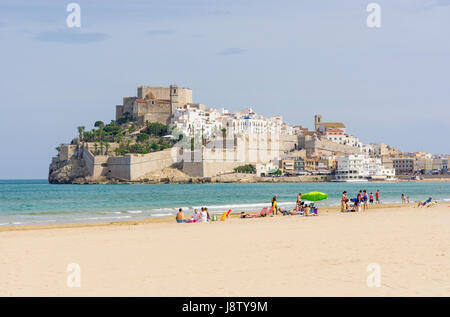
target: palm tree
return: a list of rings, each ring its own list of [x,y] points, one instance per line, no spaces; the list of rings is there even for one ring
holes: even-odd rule
[[[85,126],[78,126],[77,129],[78,129],[79,137],[80,141],[82,141],[85,128]]]
[[[96,143],[94,143],[94,147],[95,155],[99,153],[97,151],[98,147],[98,144]]]
[[[104,144],[103,140],[100,140],[100,154],[103,155],[103,150]]]
[[[110,145],[107,141],[105,144],[105,147],[106,155],[108,155],[108,151],[110,147]]]
[[[222,128],[221,131],[222,131],[223,143],[223,149],[227,148],[226,147],[226,140],[227,130],[226,128]]]

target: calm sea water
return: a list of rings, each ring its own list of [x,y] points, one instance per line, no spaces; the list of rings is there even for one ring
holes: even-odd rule
[[[401,202],[400,196],[403,192],[409,196],[411,202],[426,199],[430,196],[441,202],[450,202],[450,183],[417,183],[413,182],[389,183],[297,183],[275,184],[268,183],[254,184],[178,184],[156,185],[51,185],[45,180],[0,180],[0,226],[27,224],[95,222],[127,220],[174,215],[180,206],[189,215],[194,209],[205,205],[214,213],[220,213],[232,208],[233,212],[248,211],[256,211],[269,204],[273,194],[278,194],[278,203],[285,208],[294,207],[298,192],[320,191],[328,194],[328,200],[320,202],[320,205],[338,205],[342,191],[346,190],[353,198],[360,189],[365,189],[370,193],[380,189],[382,203]]]

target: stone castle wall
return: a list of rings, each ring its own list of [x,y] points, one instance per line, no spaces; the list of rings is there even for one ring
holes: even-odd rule
[[[137,119],[139,124],[143,125],[146,121],[153,122],[158,122],[166,124],[170,123],[170,119],[172,115],[171,109],[171,105],[169,102],[165,103],[159,103],[161,102],[153,103],[150,100],[145,102],[140,102],[135,105],[133,111],[133,116]]]
[[[150,172],[159,170],[171,166],[175,163],[171,155],[170,148],[162,151],[145,154],[130,154],[123,156],[114,156],[98,155],[94,156],[87,148],[84,148],[83,153],[83,158],[90,177],[94,179],[102,177],[110,177],[125,180],[136,180],[141,177]]]
[[[323,138],[320,139],[316,137],[312,136],[306,136],[304,143],[307,154],[310,155],[315,152],[319,152],[330,155],[334,153],[353,154],[357,154],[361,153],[359,148],[346,145],[339,144]]]
[[[250,134],[234,139],[226,140],[226,149],[223,148],[223,140],[218,140],[210,143],[194,152],[188,151],[183,151],[183,172],[194,177],[210,177],[218,175],[222,173],[232,172],[235,167],[250,164],[264,164],[276,159],[284,153],[294,149],[298,142],[297,136],[289,136],[287,135],[278,137],[278,135]]]

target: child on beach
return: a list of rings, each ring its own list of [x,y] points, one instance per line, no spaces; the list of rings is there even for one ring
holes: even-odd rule
[[[370,205],[371,203],[372,205],[374,201],[374,197],[372,192],[371,191],[369,198]]]
[[[347,192],[345,191],[344,191],[341,198],[341,212],[346,212],[344,211],[348,210],[348,202],[349,200],[347,196]]]
[[[311,210],[310,206],[308,205],[306,205],[304,209],[304,215],[307,216],[308,216]]]

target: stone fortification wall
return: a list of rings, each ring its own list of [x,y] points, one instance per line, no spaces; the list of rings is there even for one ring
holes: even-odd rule
[[[153,122],[158,122],[168,124],[172,115],[171,104],[168,102],[156,102],[149,100],[150,101],[136,103],[133,109],[133,116],[137,119],[139,124],[143,125],[146,121]]]
[[[222,173],[231,172],[236,167],[249,164],[267,163],[280,157],[283,153],[288,152],[293,149],[297,144],[298,140],[297,136],[284,136],[265,134],[247,134],[237,138],[226,140],[226,149],[223,148],[223,140],[217,140],[209,143],[201,149],[196,150],[194,155],[191,151],[185,151],[183,155],[183,172],[194,177],[210,177],[218,175]]]
[[[353,154],[357,154],[361,153],[360,148],[339,144],[323,138],[319,138],[312,136],[305,136],[305,148],[308,155],[310,155],[316,152],[320,152],[326,154],[332,155],[334,153]]]
[[[116,178],[124,180],[135,180],[143,176],[149,172],[156,171],[173,165],[174,161],[171,155],[170,149],[162,151],[145,154],[130,154],[123,156],[108,156],[100,155],[94,156],[90,151],[85,148],[83,153],[83,157],[90,176],[93,179],[104,177]]]

